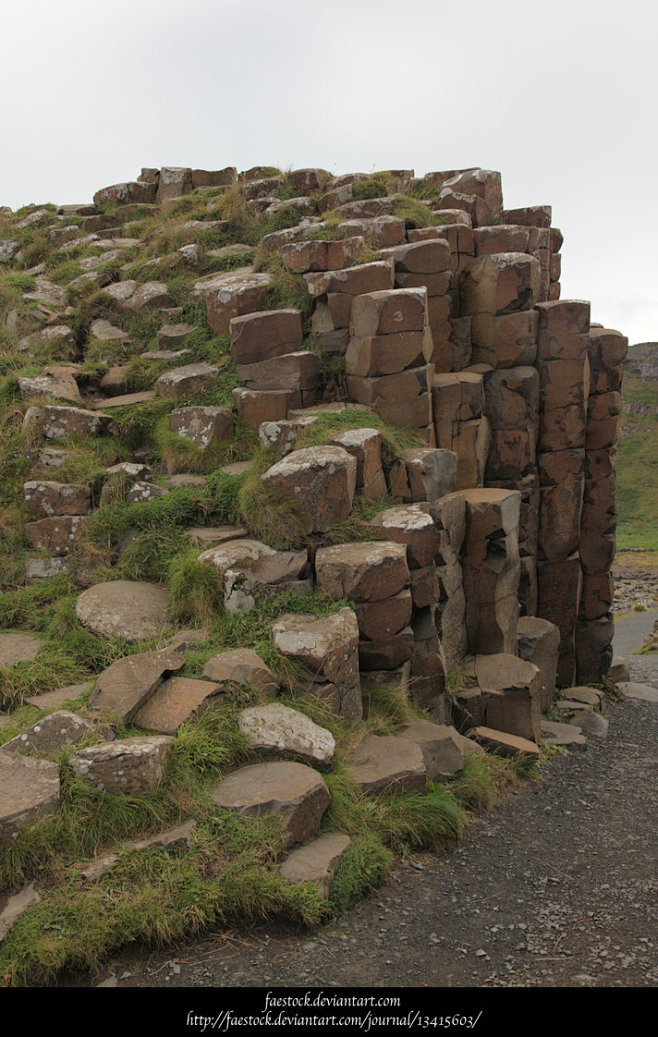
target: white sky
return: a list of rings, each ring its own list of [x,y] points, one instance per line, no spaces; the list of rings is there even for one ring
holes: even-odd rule
[[[478,166],[502,171],[505,205],[553,204],[553,223],[563,230],[562,297],[591,299],[592,319],[625,332],[631,343],[658,339],[658,212],[656,176],[658,153],[658,1],[649,0],[421,0],[106,0],[0,0],[1,59],[0,64],[0,205],[87,201],[99,187],[137,177],[142,166],[182,165],[209,169],[270,163],[284,169],[318,165],[337,173],[412,167],[419,176],[431,170]]]

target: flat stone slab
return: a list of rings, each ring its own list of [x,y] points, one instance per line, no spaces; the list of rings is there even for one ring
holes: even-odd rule
[[[433,781],[439,780],[459,774],[463,768],[464,749],[457,731],[451,726],[419,720],[403,726],[400,737],[409,739],[421,748],[425,765],[427,779]]]
[[[4,744],[2,750],[29,756],[45,756],[58,752],[61,748],[78,743],[94,729],[94,724],[82,717],[66,710],[59,710],[45,716],[28,729]]]
[[[573,724],[562,723],[542,720],[541,725],[541,739],[550,745],[582,749],[586,748],[587,742],[586,736],[582,734],[580,727]]]
[[[0,632],[0,666],[12,666],[19,662],[29,662],[34,660],[43,645],[43,641],[36,636],[15,632]]]
[[[609,721],[599,713],[591,710],[585,710],[576,717],[567,720],[566,723],[577,727],[585,736],[602,739],[607,738],[609,727]]]
[[[352,776],[366,793],[380,793],[425,792],[427,782],[426,767],[422,749],[416,742],[404,737],[367,735],[353,752],[347,757],[346,764]]]
[[[186,531],[192,542],[201,546],[207,549],[214,546],[218,546],[226,542],[247,537],[247,533],[244,528],[230,525],[223,525],[215,527],[190,527]]]
[[[58,765],[47,761],[37,760],[14,753],[10,753],[0,750],[0,851],[9,848],[22,827],[44,816],[55,814],[59,811],[60,782]]]
[[[303,762],[322,768],[328,768],[331,764],[335,749],[335,740],[328,730],[316,724],[300,711],[288,707],[280,703],[271,703],[250,708],[241,712],[239,719],[240,730],[248,737],[250,745],[254,748],[295,754],[302,758]]]
[[[619,656],[614,656],[609,670],[606,676],[615,683],[619,684],[623,682],[630,682],[630,672],[629,665],[623,657]]]
[[[596,710],[600,710],[603,698],[603,694],[600,690],[586,686],[577,686],[564,689],[561,692],[563,699],[578,702],[587,705]]]
[[[182,668],[185,663],[185,656],[180,652],[167,649],[154,652],[140,653],[117,660],[98,676],[89,705],[93,709],[106,709],[117,714],[125,720],[131,720],[144,705],[166,677]]]
[[[234,649],[217,655],[207,660],[202,671],[203,676],[215,681],[251,685],[266,695],[275,696],[280,688],[280,680],[276,675],[260,658],[255,651],[248,649]]]
[[[658,689],[648,685],[634,682],[621,682],[617,686],[625,698],[651,702],[658,702]]]
[[[316,882],[320,888],[320,895],[325,899],[329,898],[333,878],[340,862],[351,841],[350,837],[342,833],[328,833],[302,847],[293,850],[279,868],[279,872],[286,881],[295,884],[309,881]]]
[[[0,913],[0,944],[1,944],[14,923],[28,908],[40,902],[40,897],[33,884],[32,882],[17,893],[8,895]]]
[[[76,601],[76,613],[81,623],[98,635],[105,637],[117,637],[130,642],[146,640],[159,635],[170,626],[169,613],[169,597],[167,588],[153,583],[134,581],[119,580],[95,585],[82,592]]]
[[[212,704],[212,700],[221,690],[221,685],[208,681],[183,677],[171,677],[160,684],[148,701],[134,716],[134,723],[141,728],[173,736],[191,717],[200,714]]]
[[[521,737],[502,732],[483,726],[473,728],[467,732],[468,737],[473,739],[482,746],[496,753],[506,756],[526,755],[535,758],[539,758],[539,747],[533,742]]]
[[[273,815],[279,817],[287,834],[287,847],[304,841],[318,832],[322,818],[330,802],[330,794],[323,779],[314,769],[303,764],[284,761],[252,765],[238,770],[219,783],[212,792],[212,799],[219,806],[246,815],[254,816]]]
[[[151,390],[142,391],[108,398],[93,404],[94,409],[98,408],[107,409],[112,409],[137,405],[147,402],[155,398],[155,391]]]
[[[26,698],[25,702],[30,705],[42,710],[58,709],[67,703],[74,702],[89,690],[89,683],[82,683],[76,685],[66,686]]]
[[[166,736],[147,736],[102,743],[76,752],[71,758],[71,764],[75,772],[80,776],[89,778],[96,787],[103,791],[128,795],[148,794],[156,791],[162,779],[173,748],[173,739]]]

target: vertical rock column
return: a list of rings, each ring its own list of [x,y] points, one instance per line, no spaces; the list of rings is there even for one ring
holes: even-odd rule
[[[539,482],[537,470],[536,445],[538,431],[540,378],[535,366],[516,366],[496,370],[485,374],[486,415],[491,427],[491,444],[485,476],[486,486],[518,490],[521,494],[519,537],[520,565],[519,599],[523,615],[535,615],[537,604],[536,564],[537,560],[537,517],[539,509]]]
[[[520,506],[520,492],[511,490],[488,488],[463,491],[466,508],[464,544],[462,558],[468,652],[474,655],[504,653],[515,655],[517,650],[518,591],[520,567],[518,541]]]
[[[612,659],[613,618],[611,610],[614,590],[611,569],[615,551],[616,497],[615,450],[621,411],[621,385],[624,361],[629,340],[616,331],[593,327],[586,340],[591,372],[591,377],[585,449],[585,479],[581,526],[580,561],[583,574],[582,593],[576,635],[577,682],[584,684],[599,681],[608,670]]]
[[[351,310],[350,339],[346,355],[347,389],[352,400],[372,407],[388,423],[395,426],[406,426],[424,430],[427,446],[435,446],[432,412],[431,386],[434,369],[431,360],[433,344],[428,321],[427,288],[413,288],[381,290],[354,297]]]
[[[539,319],[537,359],[540,381],[539,431],[537,461],[540,485],[537,580],[538,586],[537,615],[556,624],[561,636],[557,680],[559,686],[572,686],[576,678],[575,632],[581,597],[580,528],[585,476],[585,444],[590,373],[587,346],[590,310],[589,303],[580,301],[554,301],[538,305]]]

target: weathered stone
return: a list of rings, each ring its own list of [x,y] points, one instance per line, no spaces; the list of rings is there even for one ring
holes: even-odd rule
[[[93,730],[94,725],[82,717],[65,710],[59,710],[49,714],[28,729],[4,744],[1,750],[29,756],[46,756],[58,752],[63,747],[77,743]]]
[[[205,363],[196,363],[164,372],[157,380],[155,386],[156,395],[163,397],[173,397],[177,399],[201,394],[211,387],[220,375],[219,368]]]
[[[358,648],[359,635],[356,617],[351,609],[345,608],[324,618],[287,614],[278,618],[272,626],[275,646],[285,655],[299,661],[309,672],[311,683],[306,687],[309,692],[322,698],[330,691],[333,711],[349,722],[362,719],[362,704],[359,679]]]
[[[155,201],[156,193],[156,184],[134,181],[109,186],[99,190],[93,196],[94,205],[117,204],[150,204]]]
[[[47,368],[39,375],[34,377],[18,377],[18,383],[21,394],[24,400],[29,400],[43,396],[61,399],[74,404],[82,404],[82,400],[73,371],[77,369],[72,364],[68,367],[59,367],[55,366]]]
[[[224,605],[228,612],[246,612],[253,608],[258,600],[287,590],[300,594],[306,594],[312,591],[312,580],[306,576],[307,564],[307,552],[303,551],[273,551],[256,559],[248,558],[232,565],[224,571]]]
[[[404,455],[407,469],[410,492],[409,500],[413,502],[433,501],[455,490],[457,456],[454,452],[443,449],[423,449],[414,448],[405,450]]]
[[[79,700],[89,689],[89,684],[84,684],[72,685],[59,688],[53,691],[41,692],[36,695],[24,698],[26,703],[41,710],[50,710],[62,708]]]
[[[252,364],[238,366],[237,373],[242,383],[248,388],[262,391],[267,390],[308,391],[316,388],[320,380],[320,361],[317,355],[310,351],[298,351]]]
[[[339,447],[319,446],[296,451],[279,461],[260,477],[265,489],[274,491],[295,504],[305,529],[310,532],[323,532],[349,517],[356,486],[357,463],[355,458]]]
[[[47,517],[69,515],[82,515],[87,513],[91,506],[91,494],[88,486],[77,484],[67,484],[43,481],[29,481],[24,484],[24,510],[26,514],[41,517]]]
[[[232,412],[229,408],[218,406],[196,406],[176,409],[171,414],[171,430],[183,438],[191,440],[203,449],[212,444],[230,439],[233,432],[233,421]]]
[[[247,428],[257,431],[264,422],[272,422],[285,420],[292,409],[301,407],[303,394],[298,391],[284,390],[273,390],[261,391],[242,388],[235,388],[232,393],[239,419]]]
[[[477,655],[475,661],[475,675],[484,699],[484,713],[486,726],[538,742],[540,735],[541,705],[540,696],[540,670],[533,664],[503,652],[489,655]]]
[[[427,781],[425,763],[422,749],[412,740],[391,736],[382,736],[366,735],[356,749],[349,754],[346,760],[346,765],[351,775],[364,792],[394,794],[425,791]]]
[[[57,516],[26,523],[25,530],[26,537],[35,549],[47,551],[57,555],[66,555],[74,549],[76,540],[82,528],[89,520],[88,516]]]
[[[379,215],[381,216],[359,218],[342,221],[341,226],[341,231],[347,235],[362,235],[369,239],[375,248],[384,248],[404,243],[406,240],[404,219],[389,215]]]
[[[352,303],[350,331],[352,335],[363,338],[409,332],[423,332],[427,322],[427,293],[423,288],[395,289],[375,291],[360,296]]]
[[[113,418],[101,412],[69,407],[47,406],[42,409],[41,428],[45,438],[57,441],[62,441],[72,436],[78,436],[94,438],[105,433],[116,434],[117,430]]]
[[[168,201],[189,194],[192,190],[192,170],[188,167],[161,167],[157,183],[156,201],[159,206]]]
[[[540,729],[541,733],[541,739],[549,745],[556,746],[563,746],[569,748],[585,749],[587,744],[587,738],[581,732],[580,728],[567,723],[553,722],[542,720]]]
[[[462,315],[485,313],[501,315],[531,308],[540,300],[540,264],[535,258],[521,253],[502,253],[491,256],[483,256],[470,262],[462,283],[461,297],[462,303]]]
[[[414,632],[411,626],[407,626],[396,633],[380,637],[374,640],[361,639],[359,643],[359,665],[361,670],[395,670],[412,657],[415,645]]]
[[[0,750],[0,850],[5,851],[11,848],[21,829],[42,817],[55,814],[59,811],[60,782],[58,764],[40,760],[36,760],[17,754]]]
[[[638,682],[622,682],[618,684],[618,689],[625,698],[648,702],[658,702],[658,689]]]
[[[463,768],[464,751],[461,740],[453,727],[422,720],[403,725],[399,735],[416,743],[422,751],[428,781],[440,781],[460,773]]]
[[[407,549],[407,560],[410,569],[424,567],[433,563],[439,551],[439,536],[432,517],[419,503],[387,509],[381,512],[371,521],[371,525],[381,530],[388,540],[405,545]]]
[[[203,676],[220,683],[247,684],[252,686],[265,695],[272,697],[276,695],[280,689],[280,680],[276,675],[260,658],[252,649],[236,649],[220,653],[207,660],[202,671]]]
[[[138,795],[154,793],[160,785],[173,750],[173,739],[165,736],[145,736],[107,742],[78,751],[72,755],[70,762],[73,769],[79,776],[87,778],[100,790],[115,794]]]
[[[538,616],[554,623],[560,631],[560,649],[558,665],[557,682],[558,686],[571,686],[575,681],[575,631],[582,586],[582,572],[579,554],[575,553],[562,561],[552,562],[538,561],[537,568],[538,596]]]
[[[516,627],[518,616],[518,586],[519,576],[518,525],[520,509],[520,492],[491,489],[474,490],[463,492],[466,503],[466,533],[463,560],[463,576],[466,601],[466,621],[469,649],[473,654],[503,652],[514,655],[516,649]]]
[[[589,711],[584,711],[574,718],[567,719],[565,723],[575,727],[587,737],[594,738],[603,739],[607,738],[609,726],[608,719],[595,712]]]
[[[526,756],[537,760],[540,754],[539,746],[530,740],[483,726],[478,726],[468,731],[468,737],[473,739],[482,746],[498,754],[505,756]]]
[[[216,683],[184,677],[170,677],[158,686],[145,704],[141,706],[132,721],[139,727],[172,736],[191,718],[200,715],[213,704],[213,700],[221,690],[221,686]]]
[[[329,731],[314,723],[305,715],[280,703],[273,703],[252,707],[241,712],[239,718],[239,728],[248,738],[250,746],[254,748],[293,754],[301,758],[303,762],[322,768],[330,767],[335,749],[335,740]]]
[[[153,500],[168,495],[170,491],[147,480],[137,480],[132,483],[126,495],[126,503],[132,503],[143,502]]]
[[[186,530],[187,534],[192,542],[206,548],[217,546],[231,540],[240,539],[247,536],[245,528],[228,525],[214,527],[191,527]]]
[[[281,256],[286,267],[296,273],[338,270],[348,267],[364,251],[365,245],[364,238],[358,235],[337,240],[310,240],[294,242],[284,246],[281,250]]]
[[[305,274],[304,278],[309,292],[314,298],[334,292],[357,296],[393,288],[394,280],[394,270],[392,262],[390,261],[367,263],[332,271]]]
[[[411,592],[406,588],[397,594],[379,601],[354,604],[361,637],[367,638],[371,641],[384,640],[390,636],[397,634],[410,623],[412,612],[412,601]]]
[[[262,311],[266,304],[268,290],[273,281],[272,275],[264,272],[257,273],[250,266],[216,275],[208,280],[197,282],[196,291],[205,297],[208,325],[213,332],[218,335],[229,334],[231,320],[236,317],[256,311]]]
[[[382,469],[382,435],[377,429],[369,428],[355,428],[337,434],[331,437],[330,445],[338,446],[357,459],[356,491],[362,491],[364,495],[373,497],[386,495],[386,485]]]
[[[376,541],[343,544],[318,549],[315,558],[317,588],[336,600],[345,598],[361,603],[381,601],[395,596],[408,585],[409,577],[406,546],[401,543]]]
[[[323,779],[313,768],[298,763],[281,761],[254,765],[240,769],[221,781],[212,791],[212,799],[220,807],[250,816],[274,815],[280,819],[286,834],[286,843],[288,847],[304,841],[318,832],[322,818],[330,802],[330,795]]]
[[[611,681],[618,684],[630,682],[630,669],[625,659],[620,656],[613,656],[612,663],[608,671],[607,676]]]
[[[298,351],[302,348],[303,338],[301,311],[294,309],[269,310],[268,311],[250,312],[242,316],[237,316],[230,321],[229,330],[231,342],[231,357],[236,364],[247,365],[258,363]]]
[[[0,912],[0,945],[4,940],[7,934],[13,925],[27,909],[40,902],[41,898],[34,887],[34,883],[30,883],[22,888],[18,893],[8,895],[5,903]]]
[[[49,325],[20,339],[17,345],[17,351],[26,353],[31,356],[37,354],[45,349],[52,360],[64,360],[71,359],[75,354],[75,341],[73,331],[66,325]]]
[[[351,336],[346,352],[346,374],[368,377],[397,374],[411,367],[423,366],[432,360],[433,344],[428,325],[424,330],[399,332],[367,337]]]
[[[95,585],[82,592],[76,601],[76,614],[82,624],[103,637],[119,637],[127,641],[145,640],[159,635],[170,625],[168,616],[169,598],[167,588],[152,583],[135,581],[118,580]]]
[[[529,365],[534,363],[537,355],[537,341],[539,318],[537,310],[533,309],[497,316],[486,313],[473,315],[471,327],[472,347],[471,363],[486,363],[495,368],[507,368],[519,365]]]
[[[351,841],[349,836],[336,832],[331,832],[323,835],[304,846],[294,850],[279,867],[279,872],[286,881],[294,884],[306,882],[315,882],[319,887],[320,897],[329,899],[332,881],[339,864]]]
[[[518,654],[520,658],[537,666],[540,672],[540,699],[542,712],[547,709],[553,697],[556,686],[556,678],[560,639],[559,629],[552,623],[545,619],[541,619],[534,616],[524,616],[519,618],[517,626],[517,636]]]
[[[539,312],[538,343],[537,360],[542,361],[557,359],[574,359],[582,356],[586,349],[586,336],[589,330],[590,314],[590,303],[574,300],[561,300],[541,303],[537,307]]]
[[[89,704],[92,709],[107,709],[127,720],[131,720],[152,695],[166,677],[182,668],[186,662],[183,654],[174,650],[163,649],[159,651],[140,653],[118,659],[97,677],[94,690]]]
[[[0,636],[0,666],[13,666],[19,662],[30,662],[34,660],[43,646],[42,639],[33,635],[10,631],[1,631]]]

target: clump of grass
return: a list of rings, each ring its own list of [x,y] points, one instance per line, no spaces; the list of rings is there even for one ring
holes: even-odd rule
[[[175,622],[183,623],[199,621],[203,625],[209,625],[217,614],[223,610],[223,586],[214,568],[198,560],[198,551],[189,548],[185,553],[176,553],[169,564],[170,615]]]
[[[530,777],[537,777],[535,765],[521,757],[507,758],[487,753],[470,753],[464,756],[464,764],[462,773],[450,786],[455,797],[465,810],[471,813],[489,811],[501,797],[505,789],[518,785]]]

